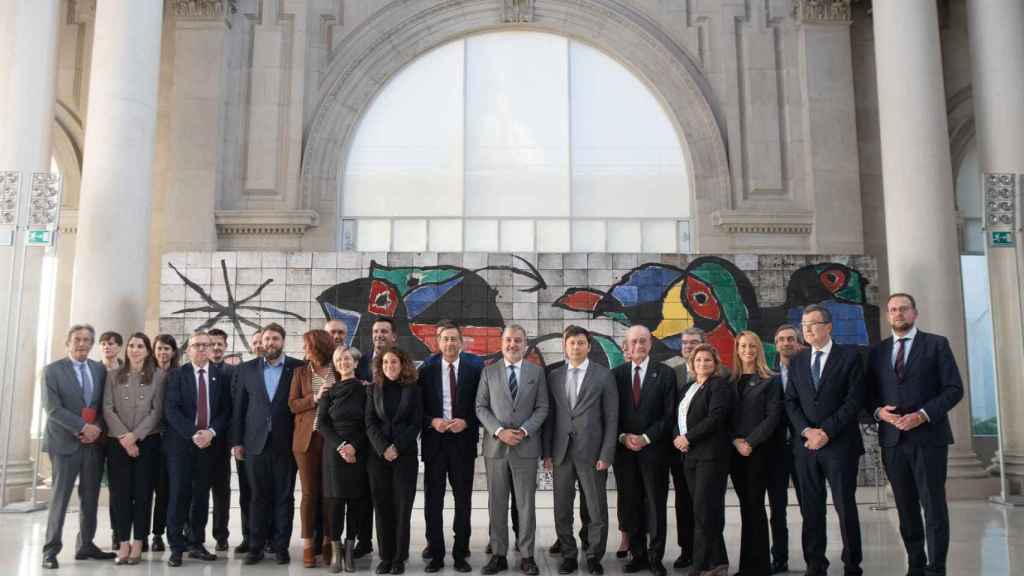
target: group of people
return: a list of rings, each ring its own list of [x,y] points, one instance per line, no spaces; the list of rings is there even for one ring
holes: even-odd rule
[[[622,347],[626,361],[612,369],[590,359],[592,339],[584,327],[569,325],[561,335],[565,361],[547,370],[526,358],[530,344],[525,328],[511,323],[502,331],[500,357],[489,364],[463,350],[462,329],[452,321],[440,322],[435,333],[438,352],[418,366],[400,346],[392,319],[375,318],[369,355],[349,346],[346,324],[334,320],[303,335],[304,362],[284,355],[285,330],[272,322],[252,339],[258,357],[233,367],[222,362],[227,337],[222,331],[194,332],[187,342],[188,362],[178,367],[176,344],[171,336],[130,335],[119,362],[120,335],[101,334],[104,363],[88,360],[95,333],[89,325],[73,325],[67,336],[67,357],[44,368],[48,446],[54,473],[43,566],[56,569],[65,513],[76,479],[82,503],[76,559],[101,558],[136,564],[153,533],[152,550],[161,550],[164,510],[171,566],[182,566],[183,555],[206,562],[217,558],[203,546],[212,491],[215,550],[227,550],[230,460],[235,460],[239,476],[243,541],[235,550],[251,566],[271,552],[279,564],[289,563],[296,472],[301,486],[299,514],[304,566],[330,565],[330,572],[355,571],[355,559],[372,551],[371,535],[375,518],[379,574],[402,574],[409,557],[411,520],[420,460],[423,464],[426,573],[438,572],[450,555],[454,570],[468,573],[474,462],[480,448],[486,465],[489,517],[486,576],[508,570],[510,511],[521,573],[539,574],[534,556],[538,465],[552,473],[557,540],[548,551],[562,556],[557,572],[602,574],[610,526],[606,487],[609,470],[616,476],[619,558],[628,558],[623,570],[665,576],[669,479],[674,485],[677,540],[681,553],[672,566],[698,576],[728,574],[729,558],[724,539],[726,486],[730,478],[740,504],[739,574],[757,576],[788,571],[787,496],[792,479],[803,519],[802,546],[808,576],[826,575],[826,486],[830,488],[842,535],[844,573],[861,574],[862,550],[855,494],[859,459],[864,452],[859,426],[862,412],[877,421],[884,464],[894,492],[911,575],[944,574],[950,529],[944,489],[948,448],[953,440],[947,416],[964,392],[947,339],[916,329],[917,305],[909,294],[893,294],[886,304],[893,335],[867,351],[833,342],[831,313],[818,304],[804,308],[800,326],[784,325],[775,330],[773,366],[759,336],[746,330],[736,336],[728,368],[702,331],[692,327],[681,335],[681,355],[663,363],[652,360],[653,337],[642,324],[628,328]],[[109,476],[112,525],[118,553],[103,552],[95,544],[97,500],[105,461]],[[450,550],[442,514],[446,488],[452,488],[455,508]],[[579,545],[573,527],[577,492],[582,523]]]

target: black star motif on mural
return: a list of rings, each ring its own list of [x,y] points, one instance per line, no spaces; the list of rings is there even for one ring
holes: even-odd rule
[[[220,263],[224,279],[224,283],[227,294],[227,303],[223,304],[216,301],[199,285],[187,277],[172,263],[168,264],[190,289],[195,291],[206,302],[206,306],[201,306],[177,310],[172,314],[185,314],[195,312],[206,312],[216,314],[195,330],[206,330],[225,318],[232,323],[235,328],[236,334],[242,335],[242,341],[247,351],[251,351],[249,340],[242,327],[243,324],[254,329],[260,329],[259,324],[242,316],[239,311],[264,312],[271,312],[294,318],[306,322],[306,318],[298,314],[284,310],[246,304],[261,293],[274,279],[269,279],[262,282],[254,292],[244,298],[236,300],[229,280],[226,262],[222,259]]]

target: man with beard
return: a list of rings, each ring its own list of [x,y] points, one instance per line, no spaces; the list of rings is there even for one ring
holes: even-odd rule
[[[250,506],[252,495],[244,458],[235,456],[234,459],[239,488],[239,499],[243,540],[233,551],[237,554],[247,554],[250,550]],[[250,335],[250,346],[254,355],[258,358],[262,356],[262,328]],[[233,366],[231,374],[231,391],[233,406],[238,397],[238,380],[234,377],[238,367]],[[272,534],[273,528],[272,521],[268,531]],[[231,428],[234,429],[233,422]]]
[[[788,496],[790,478],[796,484],[797,480],[794,464],[792,440],[794,436],[784,410],[782,422],[777,431],[776,441],[783,446],[783,461],[781,465],[771,467],[768,483],[768,496],[770,508],[771,546],[772,559],[771,570],[772,574],[788,572],[788,535],[787,518]],[[784,324],[775,329],[774,340],[778,357],[778,370],[783,388],[783,395],[788,384],[789,367],[794,356],[803,349],[799,328],[790,324]]]
[[[297,467],[291,450],[294,419],[288,405],[288,397],[293,371],[302,365],[302,361],[283,355],[285,331],[279,324],[271,323],[263,328],[262,335],[263,357],[251,360],[239,366],[236,371],[237,391],[232,419],[232,445],[235,458],[247,458],[246,467],[252,492],[251,503],[250,550],[244,562],[249,566],[262,561],[267,541],[271,543],[278,565],[291,562],[288,550],[294,514],[294,486]],[[268,530],[273,517],[273,534]]]

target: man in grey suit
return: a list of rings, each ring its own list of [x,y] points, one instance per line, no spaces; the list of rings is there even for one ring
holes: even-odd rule
[[[490,523],[490,539],[493,555],[480,573],[491,575],[507,569],[508,529],[508,504],[510,487],[514,486],[520,523],[518,546],[521,554],[520,569],[523,573],[532,576],[540,573],[533,556],[536,521],[535,514],[535,497],[538,460],[542,457],[542,426],[548,414],[548,392],[543,369],[523,360],[528,345],[526,329],[512,323],[503,330],[501,344],[503,359],[483,369],[476,397],[476,414],[485,431],[483,445],[488,483]]]
[[[93,559],[108,560],[115,557],[114,553],[101,551],[93,542],[97,523],[97,509],[103,461],[103,449],[98,443],[103,434],[101,414],[106,371],[101,363],[87,359],[95,340],[95,329],[89,325],[73,325],[69,331],[66,341],[67,357],[47,365],[43,373],[44,400],[47,414],[46,443],[53,469],[53,484],[42,563],[43,568],[54,569],[58,567],[57,556],[62,548],[63,527],[69,502],[77,479],[80,503],[79,529],[75,560]]]
[[[613,462],[618,432],[618,391],[613,375],[606,367],[589,361],[590,342],[588,330],[571,324],[562,332],[566,363],[552,372],[549,388],[551,417],[544,429],[544,468],[553,470],[555,523],[563,559],[558,569],[559,574],[570,574],[578,569],[577,549],[573,528],[575,489],[577,480],[583,492],[590,519],[586,552],[588,572],[594,575],[604,574],[601,562],[607,545],[608,525],[608,511],[606,491],[607,471]]]

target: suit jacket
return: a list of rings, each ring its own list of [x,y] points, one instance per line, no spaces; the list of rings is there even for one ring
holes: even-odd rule
[[[314,398],[312,387],[313,370],[308,363],[293,371],[289,389],[288,405],[290,410],[294,415],[294,426],[292,451],[298,453],[307,453],[312,437],[317,408]]]
[[[670,436],[676,401],[676,382],[674,370],[651,359],[641,386],[640,403],[638,408],[634,407],[632,392],[632,362],[627,362],[616,367],[613,373],[618,387],[619,407],[618,419],[619,423],[619,434],[646,434],[652,446],[667,446]]]
[[[731,422],[731,415],[735,402],[735,395],[733,385],[729,380],[716,376],[709,379],[693,396],[686,417],[687,431],[685,435],[690,444],[686,457],[688,461],[705,460],[715,460],[723,458],[730,458],[733,450],[731,444],[733,437]],[[678,418],[674,418],[673,437],[679,435]],[[678,404],[674,413],[678,416]]]
[[[568,455],[570,440],[572,440],[572,457],[588,463],[595,463],[600,460],[608,464],[613,464],[618,432],[618,412],[619,408],[618,389],[610,369],[591,361],[579,387],[576,406],[570,408],[567,387],[570,383],[569,365],[563,365],[552,372],[549,382],[550,407],[551,413],[544,427],[544,457],[551,457],[556,465],[561,464]]]
[[[86,360],[93,384],[92,397],[87,405],[83,398],[83,390],[76,377],[74,365],[70,359],[66,357],[45,366],[43,373],[43,384],[45,408],[47,413],[46,443],[48,452],[57,454],[70,455],[78,451],[81,445],[78,435],[86,424],[82,417],[82,409],[88,406],[96,410],[97,417],[93,424],[105,428],[102,416],[103,397],[107,372],[102,363],[91,360]]]
[[[197,414],[197,386],[194,369],[192,363],[187,363],[171,372],[167,378],[164,412],[169,432],[165,436],[164,444],[168,452],[187,449],[193,445],[192,438],[198,430],[195,423]],[[208,428],[213,429],[217,437],[230,436],[231,403],[230,388],[222,383],[218,368],[210,362],[208,366],[207,390],[209,407],[208,416]]]
[[[460,452],[471,458],[476,456],[479,437],[479,422],[475,412],[476,397],[483,365],[479,358],[472,354],[460,353],[457,379],[457,396],[452,417],[466,420],[467,426],[465,430],[457,434],[449,432],[442,434],[433,429],[430,424],[433,418],[444,418],[443,401],[443,372],[446,368],[443,361],[427,362],[419,370],[419,386],[422,392],[423,410],[423,429],[421,443],[421,456],[424,461],[431,459],[440,449],[443,436],[456,436]]]
[[[261,454],[267,446],[269,436],[272,440],[270,449],[279,453],[291,451],[294,419],[287,402],[290,389],[289,385],[295,370],[302,367],[303,362],[297,359],[285,356],[281,377],[273,399],[268,396],[263,376],[263,358],[255,358],[236,367],[234,377],[236,381],[232,387],[237,390],[231,421],[232,425],[231,446],[243,446],[247,453]]]
[[[163,408],[165,396],[166,373],[157,367],[150,382],[142,382],[142,375],[129,375],[124,383],[118,383],[118,372],[128,369],[123,367],[108,373],[104,391],[103,414],[108,430],[109,436],[117,438],[131,431],[140,442],[150,435],[161,432],[161,423],[164,417]]]
[[[894,426],[885,422],[879,422],[880,445],[893,446],[900,442],[922,445],[948,445],[954,442],[947,414],[962,398],[964,393],[961,377],[947,339],[942,336],[924,332],[918,330],[905,362],[904,376],[902,380],[897,377],[892,365],[893,337],[887,338],[871,349],[869,356],[866,381],[869,413],[885,405],[896,405],[898,414],[906,414],[923,409],[930,419],[916,428],[907,432],[902,432]]]
[[[508,387],[508,370],[502,358],[483,369],[476,397],[476,414],[485,431],[483,443],[483,452],[486,458],[501,458],[540,459],[543,453],[542,429],[549,412],[549,399],[545,375],[542,369],[526,360],[522,362],[520,372],[517,376],[518,390],[514,402]],[[524,429],[528,434],[517,446],[511,447],[498,440],[496,434],[499,428]]]
[[[362,380],[368,382],[373,382],[373,351],[372,346],[367,353],[361,356],[355,371],[355,375]]]
[[[814,348],[808,347],[795,356],[790,363],[785,397],[786,411],[795,434],[799,436],[805,428],[822,428],[829,437],[829,442],[819,452],[852,450],[857,454],[864,454],[863,442],[858,425],[859,414],[865,403],[862,358],[856,347],[841,345],[833,342],[832,349],[822,370],[819,386],[816,390],[811,377],[811,355]],[[794,440],[794,445],[804,450],[803,443]]]
[[[741,389],[739,383],[733,384],[730,380],[730,386],[734,387],[736,400],[732,414],[733,438],[743,438],[754,448],[768,441],[778,440],[778,430],[782,427],[783,399],[781,377],[777,375],[765,379],[755,373]]]
[[[422,423],[422,408],[421,389],[417,384],[402,385],[400,401],[393,417],[388,416],[384,406],[383,385],[375,384],[367,389],[367,400],[365,412],[366,424],[366,434],[374,451],[381,457],[389,446],[394,445],[401,457],[416,457],[417,449],[417,441]]]

